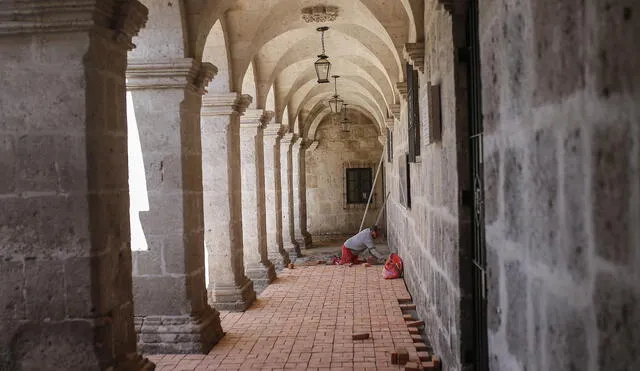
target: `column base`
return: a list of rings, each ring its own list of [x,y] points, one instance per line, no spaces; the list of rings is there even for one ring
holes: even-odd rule
[[[291,241],[289,244],[284,247],[284,251],[285,250],[289,256],[289,257],[292,262],[297,258],[302,256],[300,245],[296,242],[298,241]]]
[[[311,234],[308,232],[303,232],[303,237],[305,249],[308,249],[313,247],[313,243]]]
[[[246,275],[253,283],[254,289],[256,292],[256,294],[260,294],[265,288],[275,280],[276,276],[275,267],[269,260],[268,263],[269,264],[261,263],[254,265],[248,265],[245,270]]]
[[[256,292],[254,291],[253,282],[247,278],[246,280],[241,286],[236,284],[214,283],[211,289],[208,290],[208,301],[210,305],[218,310],[239,311],[244,311],[256,300]]]
[[[135,317],[136,332],[138,333],[138,350],[145,354],[186,354],[190,353],[207,354],[214,345],[224,336],[218,311],[209,307],[205,312],[196,316],[192,315],[176,316],[155,316]]]
[[[269,259],[273,264],[276,270],[280,271],[286,267],[291,261],[290,261],[288,253],[283,249],[282,251],[278,252],[269,253]]]

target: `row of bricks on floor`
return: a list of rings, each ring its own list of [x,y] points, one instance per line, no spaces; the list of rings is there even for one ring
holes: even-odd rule
[[[240,341],[218,348],[219,353],[213,351],[204,364],[205,356],[198,356],[188,355],[183,357],[170,355],[157,360],[159,369],[175,367],[180,362],[181,366],[187,368],[193,366],[193,369],[212,367],[219,369],[227,367],[231,369],[270,368],[290,368],[308,369],[314,366],[320,367],[328,365],[332,367],[375,368],[390,366],[384,359],[390,351],[390,363],[404,366],[405,370],[419,370],[430,371],[439,370],[441,365],[437,357],[431,355],[430,348],[423,342],[419,328],[423,326],[424,322],[416,319],[410,314],[404,314],[403,318],[406,322],[408,332],[411,336],[412,343],[400,344],[408,347],[412,345],[415,352],[401,346],[396,347],[392,344],[386,344],[380,349],[386,352],[375,353],[374,348],[367,349],[367,344],[356,343],[352,344],[354,349],[363,349],[362,355],[357,356],[350,352],[346,352],[349,344],[336,344],[325,346],[320,353],[287,353],[295,346],[302,347],[293,339],[273,337],[255,341],[245,341],[247,352],[237,352],[244,347]],[[267,352],[250,354],[249,350],[257,345],[267,346],[272,344],[277,351],[273,354]],[[400,299],[400,308],[404,311],[415,311],[415,305],[410,303],[405,299]],[[368,333],[352,334],[352,340],[369,340]],[[292,348],[286,347],[278,350],[279,346],[290,344]],[[368,335],[360,338],[364,334]]]

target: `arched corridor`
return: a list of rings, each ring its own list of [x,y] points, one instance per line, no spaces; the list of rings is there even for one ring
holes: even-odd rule
[[[305,0],[59,0],[43,2],[11,1],[0,5],[0,264],[0,370],[148,370],[181,366],[178,362],[205,359],[247,339],[292,349],[305,346],[303,339],[256,339],[251,322],[263,333],[316,323],[315,338],[323,327],[316,314],[345,319],[338,303],[373,302],[391,286],[412,298],[424,341],[445,370],[640,370],[640,168],[640,58],[635,39],[640,33],[640,3],[634,0],[584,2],[573,0],[363,0],[324,2]],[[379,267],[300,266],[316,255],[328,260],[348,237],[376,223],[383,231],[385,247],[404,258],[404,280],[383,281]],[[297,352],[290,367],[394,368],[383,356],[397,349],[397,345],[374,349],[372,358],[359,362],[364,353],[319,350],[340,362],[311,362],[314,352]],[[385,319],[361,311],[348,318],[387,330],[402,322],[400,303],[384,300]],[[347,330],[324,335],[346,341]],[[369,327],[374,341],[387,338]]]

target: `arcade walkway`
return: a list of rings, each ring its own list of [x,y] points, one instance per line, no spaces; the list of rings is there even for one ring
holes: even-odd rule
[[[221,312],[223,328],[227,335],[206,355],[159,355],[149,357],[157,366],[157,370],[203,370],[207,369],[230,370],[285,369],[306,370],[397,370],[402,368],[391,364],[390,354],[401,347],[407,349],[411,360],[417,360],[418,356],[414,342],[405,321],[399,302],[410,298],[402,279],[384,280],[381,273],[382,266],[300,266],[280,272],[276,281],[267,288],[249,310],[243,313]],[[368,333],[372,336],[366,340],[351,340],[354,333]]]

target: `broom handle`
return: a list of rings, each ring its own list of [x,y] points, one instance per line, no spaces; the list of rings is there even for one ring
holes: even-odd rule
[[[377,180],[382,164],[385,155],[386,143],[387,142],[385,142],[381,156],[376,173],[371,189],[363,217],[358,232],[362,230],[364,223],[368,210],[375,187]]]

